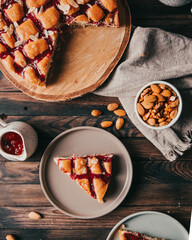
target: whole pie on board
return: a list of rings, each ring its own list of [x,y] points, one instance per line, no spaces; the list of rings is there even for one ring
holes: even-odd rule
[[[120,229],[119,232],[119,240],[164,240],[166,239],[162,238],[161,239],[153,237],[138,233],[134,232],[124,229]]]
[[[66,25],[71,25],[75,24],[82,25],[109,26],[119,27],[119,14],[116,0],[36,0],[0,0],[0,57],[7,68],[21,76],[25,81],[29,81],[40,86],[45,86],[47,82],[47,77],[55,50],[57,46],[57,40],[61,30],[61,26]]]
[[[109,183],[110,183],[112,172],[111,173],[112,167],[112,161],[113,155],[111,154],[104,154],[98,155],[97,154],[93,155],[77,156],[74,155],[70,157],[55,157],[54,160],[57,165],[58,165],[60,170],[69,175],[69,177],[73,180],[75,180],[78,185],[91,196],[96,199],[101,203],[103,203],[103,199],[108,188]]]

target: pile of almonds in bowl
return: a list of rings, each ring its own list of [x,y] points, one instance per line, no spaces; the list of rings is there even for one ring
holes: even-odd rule
[[[182,100],[179,92],[174,86],[169,83],[162,81],[156,81],[148,84],[143,87],[138,93],[135,100],[135,111],[138,118],[144,125],[150,128],[157,129],[163,129],[172,126],[178,119],[181,113],[182,107]]]

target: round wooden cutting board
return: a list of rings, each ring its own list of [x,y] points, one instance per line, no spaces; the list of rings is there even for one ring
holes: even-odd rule
[[[11,82],[22,91],[28,95],[36,99],[50,102],[63,101],[78,97],[82,95],[93,91],[101,85],[105,81],[120,59],[129,41],[131,29],[131,16],[128,4],[123,0],[119,7],[120,13],[120,28],[106,27],[95,27],[91,26],[85,27],[73,27],[65,33],[63,35],[65,41],[62,45],[58,53],[56,60],[53,64],[53,72],[52,77],[50,80],[50,84],[46,87],[40,87],[23,80],[18,74],[12,73],[8,68],[7,70],[0,61],[0,69]]]

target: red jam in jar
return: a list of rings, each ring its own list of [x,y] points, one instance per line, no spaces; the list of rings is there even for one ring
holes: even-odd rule
[[[21,137],[18,133],[14,132],[8,132],[4,134],[1,139],[1,144],[2,150],[9,154],[15,155],[19,155],[23,153],[23,142]]]

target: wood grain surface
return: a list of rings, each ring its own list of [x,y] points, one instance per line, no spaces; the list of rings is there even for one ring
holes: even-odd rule
[[[69,31],[64,30],[64,36],[65,41],[63,43],[60,38],[58,41],[60,45],[57,51],[57,58],[54,58],[54,63],[52,69],[51,76],[49,80],[50,84],[45,87],[41,87],[33,84],[29,81],[24,80],[21,76],[11,71],[9,71],[3,61],[0,61],[0,68],[10,81],[22,91],[35,99],[52,102],[69,100],[93,91],[100,86],[107,78],[121,58],[128,43],[131,31],[131,16],[127,2],[123,0],[119,3],[120,28],[112,27],[96,27],[92,26],[84,27],[72,27],[67,30]]]
[[[53,103],[43,102],[35,100],[21,92],[10,83],[1,73],[0,76],[0,114],[7,115],[7,122],[18,120],[26,121],[36,129],[39,139],[39,145],[35,154],[25,162],[14,162],[6,160],[0,156],[0,240],[4,240],[7,234],[13,234],[20,240],[105,240],[113,226],[123,218],[133,213],[148,210],[153,210],[166,213],[174,217],[184,225],[188,231],[192,206],[192,150],[187,151],[182,157],[172,163],[166,160],[163,156],[134,126],[127,117],[124,117],[125,121],[125,126],[119,131],[116,130],[114,125],[106,130],[111,132],[115,135],[124,143],[130,154],[133,162],[134,174],[133,184],[130,191],[125,199],[119,207],[107,215],[97,219],[87,220],[75,219],[62,214],[58,211],[48,202],[41,189],[39,182],[39,163],[43,152],[48,144],[56,135],[69,128],[79,126],[95,126],[99,127],[103,119],[116,121],[116,116],[106,109],[107,104],[114,102],[119,103],[118,99],[114,98],[101,97],[91,94],[67,102]],[[192,27],[191,23],[192,17],[190,10],[191,5],[178,8],[167,7],[156,0],[130,0],[129,3],[133,17],[133,25],[137,26],[152,27],[157,27],[187,36],[192,38]],[[29,211],[36,211],[42,214],[43,218],[40,220],[32,220],[28,218]],[[96,118],[92,117],[90,113],[94,109],[102,110],[103,114]]]

